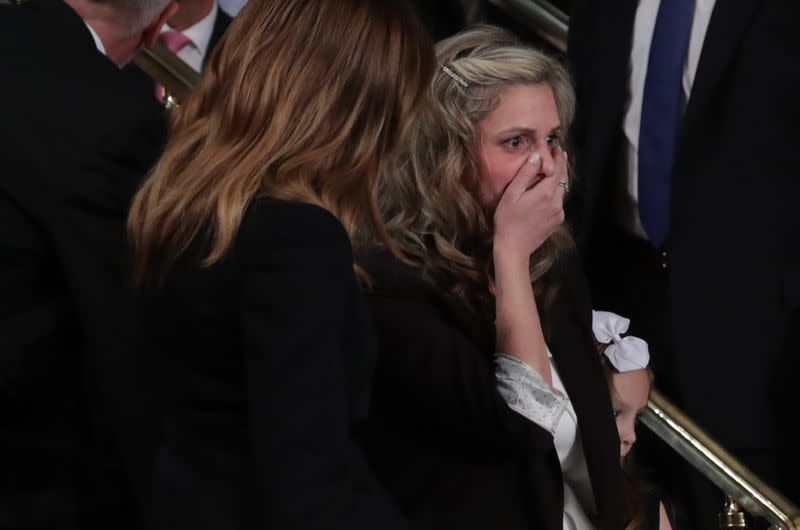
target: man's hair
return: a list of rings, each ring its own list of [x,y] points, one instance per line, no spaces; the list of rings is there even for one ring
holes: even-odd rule
[[[167,6],[171,0],[90,0],[99,4],[105,4],[113,7],[124,15],[127,29],[130,35],[140,32],[149,26],[161,13]]]

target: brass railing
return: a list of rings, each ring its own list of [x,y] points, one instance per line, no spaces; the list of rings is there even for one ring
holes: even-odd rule
[[[147,74],[154,79],[158,80],[165,88],[165,104],[168,108],[178,104],[188,95],[199,80],[199,74],[187,64],[160,43],[156,43],[151,49],[140,47],[132,60]]]
[[[766,518],[776,529],[792,530],[800,528],[800,509],[759,478],[660,393],[654,390],[648,403],[647,409],[642,416],[642,423],[668,444],[674,450],[722,490],[735,504],[740,506],[753,516]]]

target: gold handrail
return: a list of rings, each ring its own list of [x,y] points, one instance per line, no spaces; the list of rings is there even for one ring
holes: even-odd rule
[[[658,391],[654,390],[648,403],[647,409],[642,416],[642,422],[686,460],[707,477],[752,515],[763,517],[776,527],[788,530],[800,528],[800,509],[779,493],[760,479]]]
[[[162,44],[157,42],[151,49],[140,47],[132,61],[152,78],[159,81],[166,89],[167,96],[165,100],[168,106],[182,102],[197,84],[200,78],[199,74]]]

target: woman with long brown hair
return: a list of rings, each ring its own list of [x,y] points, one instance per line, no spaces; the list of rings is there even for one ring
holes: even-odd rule
[[[419,114],[405,147],[382,174],[379,194],[388,229],[403,257],[397,260],[377,238],[363,232],[364,246],[371,241],[376,250],[360,253],[359,262],[371,276],[369,300],[378,333],[379,351],[372,410],[362,440],[372,469],[416,528],[590,530],[594,528],[622,530],[622,509],[617,435],[606,385],[593,342],[590,305],[582,276],[571,261],[572,237],[563,225],[563,200],[569,184],[567,157],[561,146],[573,116],[574,98],[568,74],[556,60],[522,43],[498,27],[480,27],[460,33],[436,45],[439,64],[426,106]]]
[[[374,0],[250,0],[219,43],[193,95],[176,111],[167,148],[134,200],[128,226],[134,257],[135,279],[144,289],[142,316],[148,348],[164,361],[166,399],[164,415],[165,435],[156,463],[156,526],[168,528],[205,528],[358,529],[393,528],[399,524],[376,488],[350,434],[365,415],[374,353],[354,270],[350,238],[357,227],[368,225],[378,234],[385,233],[372,196],[378,169],[402,136],[434,69],[432,46],[423,28],[403,3]]]

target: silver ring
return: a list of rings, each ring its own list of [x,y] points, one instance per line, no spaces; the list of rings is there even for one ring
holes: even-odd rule
[[[569,186],[568,181],[564,180],[559,180],[557,184],[563,188],[565,192],[568,192],[569,190]]]

